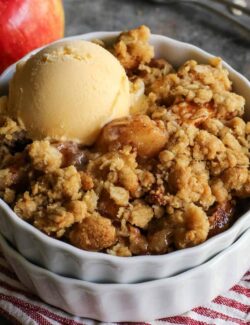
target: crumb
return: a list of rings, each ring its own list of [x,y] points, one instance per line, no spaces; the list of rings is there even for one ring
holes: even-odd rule
[[[116,239],[116,233],[115,229],[112,225],[110,220],[101,216],[100,214],[94,213],[84,219],[82,223],[76,224],[71,231],[69,235],[70,242],[74,245],[80,248],[94,251],[98,251],[113,245]]]

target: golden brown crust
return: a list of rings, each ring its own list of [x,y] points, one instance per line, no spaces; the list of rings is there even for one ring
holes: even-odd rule
[[[142,25],[139,28],[125,32],[121,33],[117,41],[114,45],[113,52],[114,54],[119,60],[125,69],[134,69],[138,67],[142,63],[149,63],[154,54],[153,46],[150,46],[148,42],[150,34],[150,30],[146,26]]]
[[[176,247],[180,249],[197,245],[205,241],[208,235],[209,229],[209,222],[207,217],[203,210],[194,204],[190,204],[185,208],[184,212],[179,211],[171,216],[171,222],[173,227],[176,227],[176,230],[174,234],[174,243]]]
[[[116,239],[116,231],[110,220],[101,216],[100,214],[94,213],[84,219],[82,223],[76,224],[71,231],[69,235],[69,239],[72,244],[80,248],[93,251],[97,251],[102,250],[111,246],[115,243]]]
[[[29,146],[28,151],[28,153],[34,167],[36,169],[40,171],[47,172],[51,172],[56,170],[61,167],[62,161],[62,155],[56,148],[51,145],[49,141],[35,141]]]

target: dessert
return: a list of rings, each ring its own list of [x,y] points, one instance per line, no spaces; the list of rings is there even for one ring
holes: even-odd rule
[[[149,254],[162,254],[200,244],[208,238],[228,229],[237,218],[237,205],[250,196],[249,157],[249,145],[250,123],[243,120],[245,99],[234,92],[227,70],[223,68],[219,58],[214,58],[206,64],[200,64],[192,59],[175,68],[163,58],[155,58],[153,49],[149,42],[150,33],[147,27],[142,26],[137,29],[121,33],[112,45],[103,43],[102,46],[121,62],[129,79],[131,100],[130,116],[113,118],[99,130],[97,138],[88,143],[81,139],[63,138],[47,134],[36,137],[12,112],[14,107],[7,97],[0,99],[0,195],[20,217],[50,236],[66,241],[75,246],[85,250],[105,252],[113,255],[126,256]],[[59,98],[62,102],[64,94]]]
[[[16,72],[10,84],[9,91],[9,114],[22,126],[27,130],[27,134],[33,139],[52,139],[77,141],[86,145],[92,144],[103,126],[112,119],[127,116],[129,112],[129,83],[125,71],[117,59],[101,46],[90,42],[82,41],[72,41],[65,43],[57,43],[46,48],[26,61],[18,64]]]

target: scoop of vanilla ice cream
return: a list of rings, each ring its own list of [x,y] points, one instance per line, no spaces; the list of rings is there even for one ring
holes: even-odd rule
[[[99,45],[85,41],[72,41],[58,43],[47,47],[30,58],[26,62],[22,62],[17,65],[16,72],[10,83],[9,92],[8,109],[10,116],[17,120],[27,131],[32,140],[48,138],[58,140],[70,140],[79,142],[86,145],[92,145],[103,125],[115,118],[123,117],[129,114],[130,99],[129,92],[129,83],[124,69],[116,58],[110,53]]]

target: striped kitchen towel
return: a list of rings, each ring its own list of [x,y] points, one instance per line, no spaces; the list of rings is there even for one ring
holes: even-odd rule
[[[90,325],[97,324],[99,322],[72,316],[64,312],[42,302],[39,298],[28,292],[26,288],[20,283],[15,274],[11,269],[2,255],[0,255],[0,314],[14,324],[31,325]],[[211,303],[194,309],[180,316],[170,317],[148,323],[141,323],[141,325],[160,325],[176,324],[199,325],[243,325],[250,324],[250,269],[245,275],[240,282],[228,291],[214,299]],[[132,325],[140,325],[139,323],[130,323]],[[123,323],[120,325],[127,325],[128,323]]]

